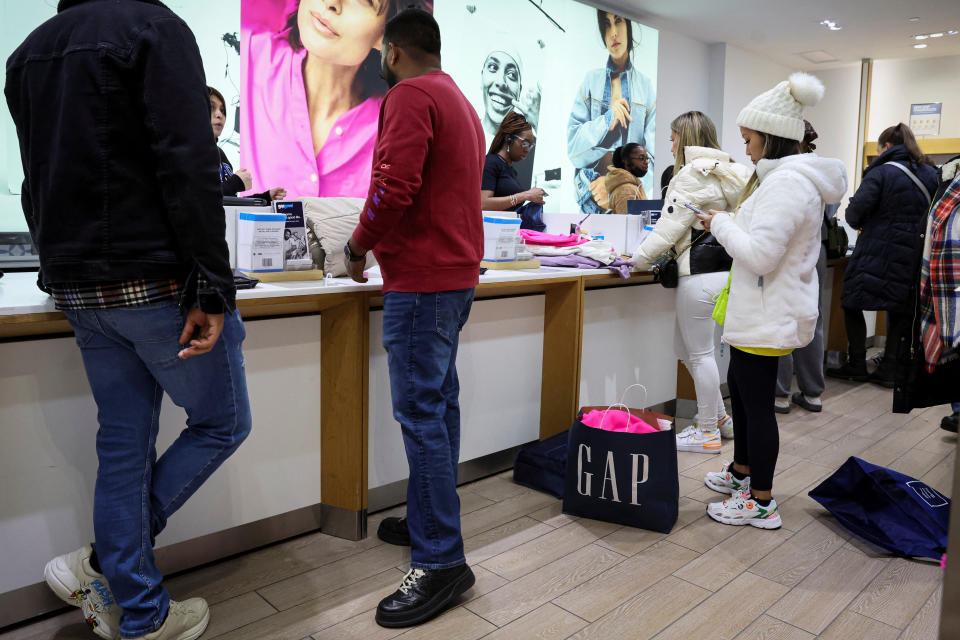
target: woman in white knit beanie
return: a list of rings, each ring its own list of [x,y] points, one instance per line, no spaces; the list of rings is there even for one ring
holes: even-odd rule
[[[747,153],[756,166],[734,213],[712,211],[699,217],[733,259],[723,338],[731,347],[728,379],[735,430],[734,462],[705,477],[708,487],[732,497],[707,506],[708,515],[721,523],[778,529],[782,520],[771,490],[780,441],[774,408],[778,358],[811,342],[818,314],[818,279],[816,274],[824,203],[837,203],[847,189],[846,171],[842,161],[800,153],[799,144],[804,134],[803,107],[817,104],[824,94],[823,84],[814,76],[795,72],[790,78],[752,100],[740,113],[737,120]]]

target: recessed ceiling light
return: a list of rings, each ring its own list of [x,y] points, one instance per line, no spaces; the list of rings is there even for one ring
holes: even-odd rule
[[[834,30],[834,31],[843,29],[834,20],[827,19],[820,22],[820,25],[827,27],[830,30]]]
[[[960,31],[956,30],[949,30],[948,32],[947,30],[947,35],[957,35]]]
[[[927,47],[929,45],[925,44],[916,44],[912,46],[917,49],[922,49]]]
[[[944,33],[940,32],[936,32],[938,33],[934,33],[930,34],[930,38],[939,38],[944,36]]]
[[[914,36],[915,40],[924,40],[928,38],[930,36],[923,34],[925,35],[918,35]]]
[[[918,17],[912,17],[908,19],[908,23],[909,22],[915,23],[920,21],[920,18]]]

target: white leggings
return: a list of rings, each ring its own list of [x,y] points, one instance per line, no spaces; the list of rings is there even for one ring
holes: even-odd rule
[[[714,306],[713,297],[727,284],[728,272],[716,272],[680,277],[677,289],[675,347],[678,358],[683,361],[693,379],[696,393],[700,428],[706,431],[716,431],[718,421],[726,414],[720,389],[720,378],[714,350],[714,340],[716,325],[712,318]]]

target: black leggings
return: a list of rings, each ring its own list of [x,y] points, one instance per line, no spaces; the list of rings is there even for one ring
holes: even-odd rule
[[[731,346],[727,381],[731,397],[732,415],[734,423],[734,462],[750,468],[751,488],[760,491],[771,491],[779,448],[779,432],[774,410],[778,364],[778,357],[753,355]]]
[[[866,354],[866,322],[863,310],[844,308],[845,327],[847,332],[850,354]],[[899,339],[911,330],[912,317],[910,313],[902,313],[887,311],[887,333],[884,354],[884,358],[890,361],[895,360]]]

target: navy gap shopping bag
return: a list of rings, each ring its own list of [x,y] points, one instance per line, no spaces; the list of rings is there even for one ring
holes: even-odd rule
[[[919,480],[851,456],[837,471],[808,494],[827,509],[849,530],[860,537],[895,554],[906,556],[925,557],[939,560],[946,550],[951,500]]]

